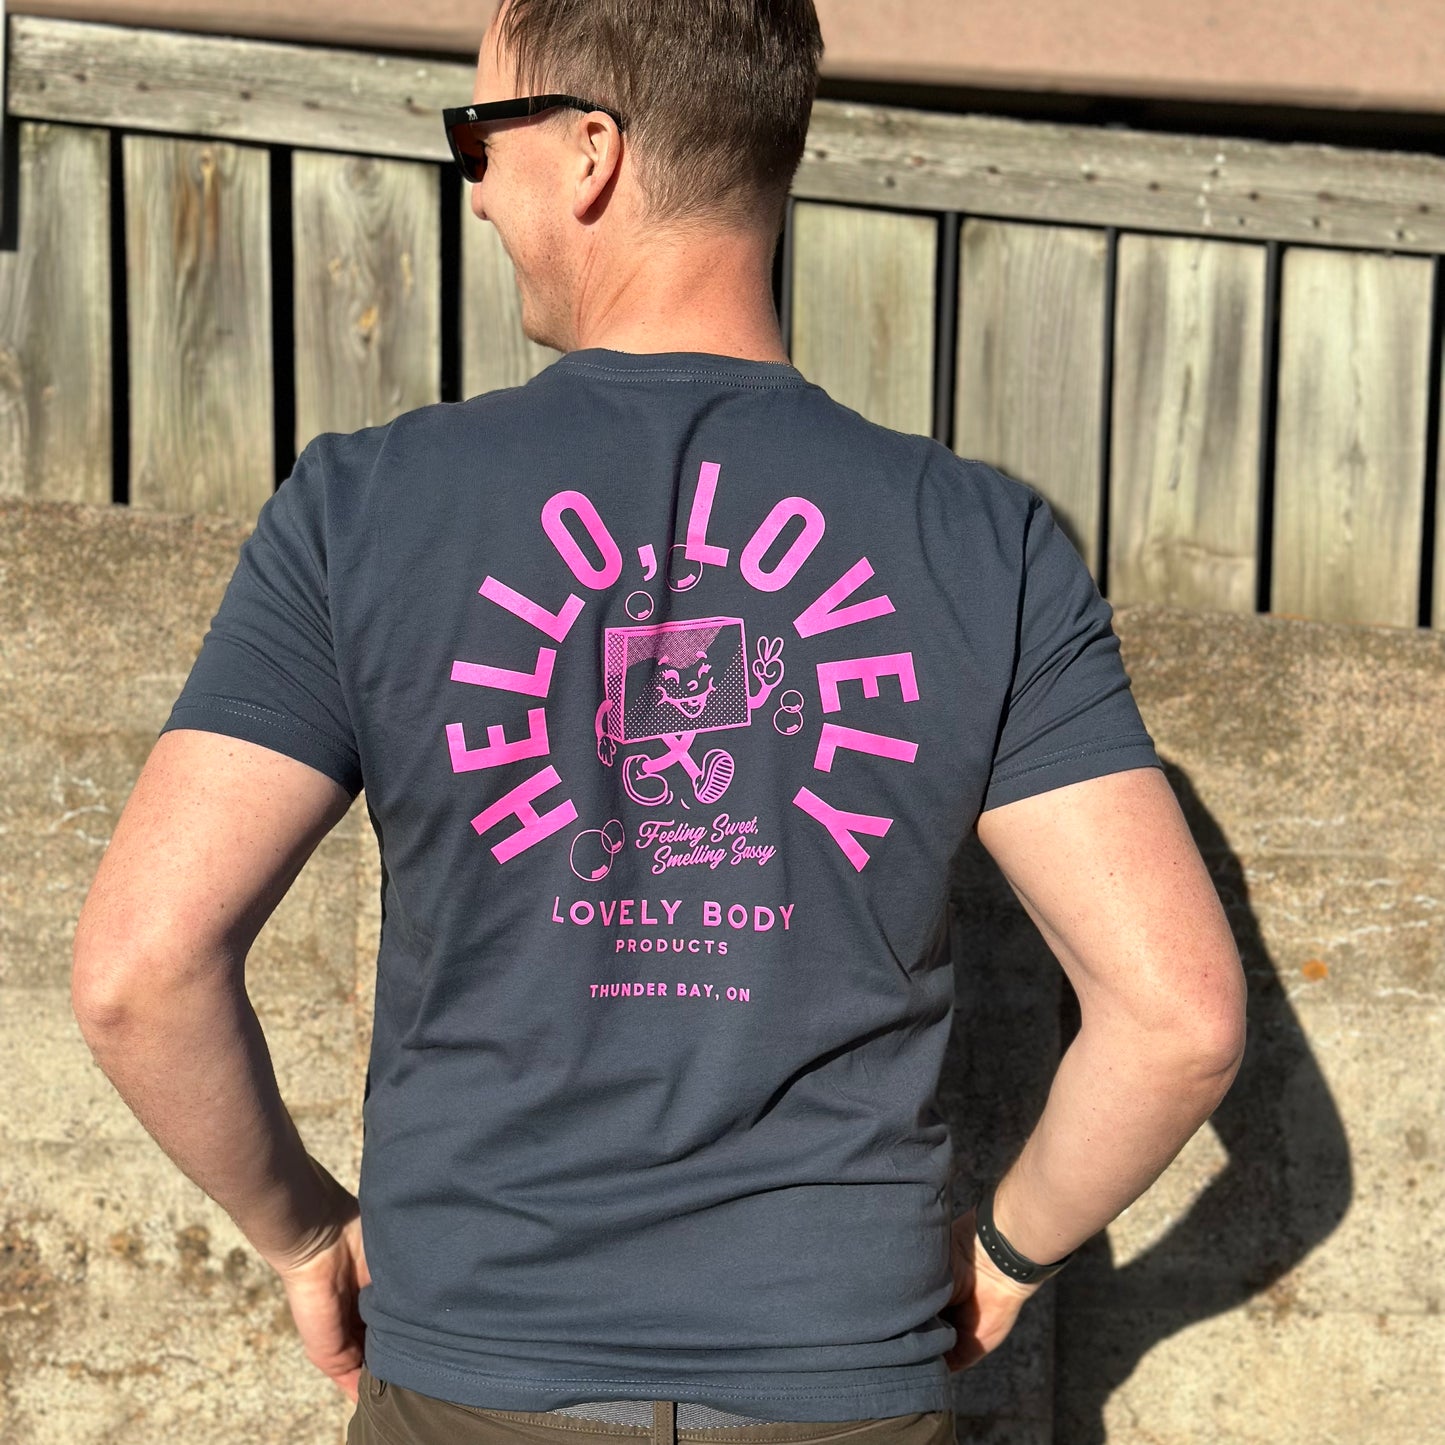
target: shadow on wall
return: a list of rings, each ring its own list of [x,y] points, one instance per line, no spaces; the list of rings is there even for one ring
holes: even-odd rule
[[[1275,1284],[1333,1232],[1346,1213],[1352,1194],[1351,1160],[1342,1120],[1260,935],[1242,865],[1185,773],[1166,760],[1165,768],[1230,919],[1248,978],[1248,1045],[1236,1083],[1209,1121],[1229,1161],[1167,1233],[1127,1264],[1116,1265],[1107,1232],[1085,1243],[1072,1265],[1031,1304],[1001,1351],[955,1379],[961,1439],[974,1420],[994,1439],[1104,1445],[1106,1402],[1153,1346],[1195,1323],[1239,1307]],[[973,839],[957,859],[953,887],[958,1011],[940,1093],[958,1149],[955,1197],[961,1208],[1015,1156],[1045,1100],[1056,1051],[1077,1030],[1077,1004],[1067,981],[985,851]],[[1053,1403],[1041,1411],[1035,1389]]]

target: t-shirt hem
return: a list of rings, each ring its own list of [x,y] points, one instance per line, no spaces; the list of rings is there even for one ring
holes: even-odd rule
[[[1071,749],[1039,760],[1016,773],[996,776],[987,791],[981,811],[1093,778],[1142,767],[1163,768],[1152,741],[1146,733],[1104,740],[1081,749]]]
[[[214,698],[178,701],[160,732],[183,728],[211,732],[253,743],[283,754],[314,768],[332,779],[354,796],[361,791],[362,777],[354,760],[344,757],[303,723],[273,710],[245,700]]]
[[[484,1409],[542,1412],[596,1400],[670,1399],[758,1417],[760,1421],[815,1422],[849,1421],[952,1409],[952,1402],[943,1357],[913,1365],[790,1374],[771,1382],[756,1372],[745,1375],[711,1375],[705,1380],[623,1367],[559,1365],[556,1374],[519,1375],[445,1363],[419,1355],[369,1328],[366,1341],[366,1367],[376,1378],[435,1398]]]

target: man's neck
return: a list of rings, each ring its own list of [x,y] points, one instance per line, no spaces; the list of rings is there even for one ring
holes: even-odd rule
[[[638,353],[697,352],[765,362],[789,362],[771,291],[771,256],[759,242],[705,245],[685,244],[672,248],[655,247],[645,259],[635,254],[626,264],[591,267],[594,276],[606,276],[607,284],[585,289],[573,323],[574,349],[601,348]]]

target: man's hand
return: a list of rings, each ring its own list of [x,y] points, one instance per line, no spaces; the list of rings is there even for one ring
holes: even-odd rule
[[[954,1219],[951,1236],[951,1256],[954,1290],[945,1313],[955,1327],[958,1339],[944,1357],[950,1373],[966,1370],[997,1348],[1009,1334],[1025,1302],[1037,1292],[1041,1285],[1023,1285],[1007,1277],[999,1270],[977,1239],[974,1209]]]
[[[340,1388],[353,1405],[357,1400],[357,1384],[364,1357],[365,1327],[358,1308],[359,1291],[371,1282],[364,1251],[358,1200],[313,1159],[313,1166],[325,1184],[332,1211],[331,1219],[318,1222],[317,1240],[291,1258],[269,1260],[281,1279],[307,1359]]]

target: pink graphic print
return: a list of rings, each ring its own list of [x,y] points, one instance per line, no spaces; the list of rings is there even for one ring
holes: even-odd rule
[[[689,778],[695,798],[705,804],[715,803],[727,792],[735,773],[734,756],[721,746],[708,748],[698,760],[691,751],[698,734],[751,726],[752,711],[763,706],[784,677],[783,639],[760,638],[750,668],[747,662],[747,642],[742,618],[713,618],[606,629],[604,644],[604,697],[594,720],[599,760],[608,767],[616,761],[618,746],[660,741],[663,750],[629,752],[622,758],[622,781],[629,798],[644,806],[664,806],[672,800],[673,789],[663,774],[676,764]]]
[[[569,854],[569,866],[576,877],[584,881],[596,882],[606,877],[610,871],[615,858],[625,845],[625,834],[622,823],[617,819],[610,819],[601,829],[584,830],[574,837]]]
[[[840,753],[912,765],[919,745],[832,720],[845,706],[851,721],[867,721],[866,703],[880,698],[884,684],[906,704],[920,701],[912,651],[838,657],[861,628],[896,612],[890,596],[873,588],[874,568],[864,555],[816,594],[822,575],[803,573],[828,529],[819,505],[797,495],[779,498],[746,539],[720,525],[709,541],[721,475],[720,463],[702,462],[683,541],[662,549],[650,541],[635,548],[644,588],[629,592],[622,607],[631,626],[605,629],[603,698],[595,716],[596,755],[605,767],[622,758],[621,779],[631,800],[647,808],[670,805],[680,769],[697,801],[710,806],[727,793],[737,769],[733,755],[715,739],[693,756],[698,737],[751,726],[754,713],[777,695],[771,715],[773,737],[800,738],[815,701],[823,716],[812,769],[846,797],[853,770]],[[541,530],[581,591],[569,592],[554,611],[489,574],[478,590],[482,598],[542,634],[531,670],[458,658],[451,663],[451,682],[511,695],[514,711],[500,722],[446,723],[445,741],[453,774],[470,775],[536,758],[544,766],[470,819],[479,837],[513,829],[488,849],[503,866],[579,822],[578,811],[554,762],[547,714],[554,669],[593,593],[610,592],[624,572],[624,551],[590,497],[567,488],[552,495],[541,509]],[[727,570],[734,560],[741,581],[758,594],[783,594],[803,577],[812,600],[791,619],[797,639],[827,638],[816,667],[816,692],[782,691],[784,638],[761,638],[751,656],[741,617],[717,617],[662,623],[653,622],[665,597],[692,593],[709,567]],[[892,818],[849,810],[801,786],[790,801],[825,831],[856,870],[870,861],[863,840],[886,837]],[[578,880],[596,883],[607,877],[624,846],[622,820],[610,817],[602,827],[574,833],[568,861]],[[509,736],[522,725],[517,700],[534,700],[525,710],[526,736]]]
[[[773,721],[774,729],[783,736],[792,736],[800,732],[804,724],[803,714],[805,706],[805,700],[802,694],[795,689],[789,689],[779,696],[777,710],[774,715]]]

